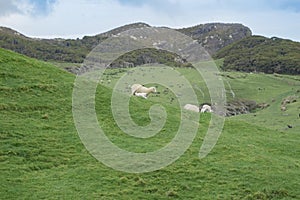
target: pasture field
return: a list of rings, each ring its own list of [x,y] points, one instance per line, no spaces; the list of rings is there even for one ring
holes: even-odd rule
[[[134,174],[116,171],[99,162],[86,150],[79,137],[74,124],[72,113],[72,93],[75,76],[51,64],[26,57],[0,48],[0,199],[300,199],[300,193],[300,145],[299,92],[300,76],[249,74],[234,72],[222,72],[229,100],[234,97],[254,100],[260,103],[267,103],[271,106],[253,113],[227,118],[222,134],[213,150],[203,160],[197,157],[211,117],[209,113],[201,114],[199,121],[200,127],[192,144],[180,158],[169,166],[153,172]],[[173,137],[178,127],[180,113],[177,100],[171,101],[173,94],[164,92],[166,88],[158,86],[159,95],[152,94],[146,99],[131,97],[129,109],[133,119],[138,125],[145,125],[150,121],[148,113],[150,106],[159,103],[164,106],[168,115],[164,128],[154,137],[146,139],[134,138],[124,134],[116,126],[110,108],[110,102],[113,86],[119,77],[127,71],[122,69],[113,69],[108,71],[103,78],[103,84],[98,86],[96,96],[96,111],[99,123],[106,132],[109,139],[118,146],[129,151],[140,152],[154,151],[167,144]],[[189,79],[195,89],[199,101],[207,101],[209,97],[204,81],[191,69],[176,69]],[[280,111],[281,101],[293,95],[296,102],[288,103],[286,111]],[[286,126],[292,124],[292,129]]]
[[[226,92],[227,101],[229,101],[240,99],[252,100],[259,104],[269,104],[267,108],[245,115],[240,115],[233,117],[237,120],[242,120],[255,125],[259,125],[274,130],[300,133],[300,76],[296,76],[275,74],[254,73],[234,72],[221,72],[223,79]],[[203,79],[194,69],[188,68],[176,68],[180,73],[190,81],[190,83],[197,95],[200,103],[210,102],[209,92]],[[111,69],[104,73],[103,78],[103,84],[111,89],[115,85],[119,78],[132,69]],[[166,94],[164,93],[165,87],[158,86],[158,90],[161,94],[158,96],[153,94],[151,100],[157,102],[163,102],[172,105],[174,103],[169,100],[176,97],[170,93]],[[286,99],[290,99],[290,103],[286,104],[286,111],[281,111],[282,102]],[[289,124],[294,128],[287,128]],[[130,88],[128,86],[128,92],[130,92]],[[175,81],[173,85],[177,85]],[[163,75],[168,76],[168,73]]]

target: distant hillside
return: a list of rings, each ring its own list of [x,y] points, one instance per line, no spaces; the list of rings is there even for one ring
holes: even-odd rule
[[[278,73],[289,74],[300,74],[300,43],[275,37],[271,38],[267,38],[262,36],[252,36],[251,30],[242,24],[208,23],[187,28],[177,29],[176,30],[191,37],[199,42],[214,58],[218,59],[222,58],[224,61],[222,68],[225,70],[231,70],[251,72]],[[124,31],[135,28],[144,27],[150,27],[150,25],[143,23],[134,23],[119,27],[104,33],[98,34],[94,36],[85,36],[81,39],[43,39],[31,38],[9,28],[4,27],[0,27],[0,47],[7,49],[35,58],[42,60],[71,63],[82,63],[89,52],[102,41],[112,36]],[[151,49],[146,49],[143,51],[131,52],[125,55],[112,64],[112,67],[134,66],[149,63],[153,63],[170,64],[174,66],[190,66],[181,59],[178,63],[178,56],[167,52]],[[68,65],[67,70],[77,74],[77,69]]]
[[[119,27],[110,31],[93,36],[85,36],[81,39],[36,39],[27,37],[11,29],[4,27],[0,27],[0,47],[12,50],[25,55],[42,60],[51,60],[76,63],[82,63],[86,55],[98,44],[102,41],[111,36],[127,30],[129,29],[143,27],[149,27],[150,25],[143,23],[135,23]],[[177,29],[177,30],[197,40],[205,47],[207,51],[213,54],[220,49],[251,34],[250,29],[240,24],[232,24],[213,23],[209,24],[205,24],[183,29]]]
[[[209,23],[207,24],[203,24],[187,28],[180,29],[176,29],[179,31],[199,41],[199,42],[209,53],[213,55],[219,50],[228,45],[232,43],[240,40],[244,38],[252,35],[252,34],[251,30],[247,27],[241,24],[235,24],[213,23]]]
[[[278,73],[289,74],[300,74],[300,43],[289,40],[277,38],[276,37],[268,38],[261,36],[251,36],[230,45],[229,45],[221,50],[216,54],[215,58],[224,58],[223,69],[226,70],[231,70],[251,72]]]
[[[26,55],[30,57],[35,58],[42,60],[54,60],[68,62],[82,62],[88,52],[88,48],[83,44],[81,40],[76,40],[54,39],[44,39],[30,38],[23,35],[11,29],[3,27],[0,27],[0,47],[12,50],[19,53]]]
[[[131,24],[125,25],[111,30],[107,32],[98,34],[94,36],[85,36],[80,40],[82,44],[83,45],[87,47],[90,50],[96,46],[102,41],[107,38],[117,34],[123,32],[127,30],[138,28],[146,27],[150,27],[151,26],[145,23],[133,23]]]

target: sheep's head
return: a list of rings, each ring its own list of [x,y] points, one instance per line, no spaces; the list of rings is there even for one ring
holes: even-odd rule
[[[150,87],[152,93],[156,93],[157,92],[155,87]]]

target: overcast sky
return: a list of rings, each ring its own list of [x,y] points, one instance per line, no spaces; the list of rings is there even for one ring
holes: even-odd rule
[[[16,30],[28,36],[34,37],[49,38],[59,37],[66,38],[80,38],[86,35],[93,35],[104,32],[119,26],[135,22],[144,22],[154,26],[184,27],[211,22],[241,23],[251,28],[253,34],[270,37],[275,36],[300,41],[300,0],[197,0],[0,0],[0,26],[5,26]]]

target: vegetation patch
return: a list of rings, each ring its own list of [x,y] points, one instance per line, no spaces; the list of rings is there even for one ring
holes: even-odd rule
[[[222,68],[224,70],[231,71],[229,70],[248,72],[259,72],[270,73],[289,74],[300,75],[300,43],[289,40],[277,38],[275,37],[271,38],[267,38],[262,36],[250,36],[225,47],[215,54],[215,58],[224,58],[224,62]]]

